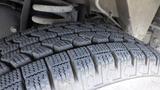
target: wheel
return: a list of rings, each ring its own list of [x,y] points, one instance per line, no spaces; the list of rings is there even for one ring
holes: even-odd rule
[[[150,47],[146,45],[129,35],[125,33],[115,26],[109,23],[84,22],[86,23],[70,23],[56,24],[51,26],[47,26],[43,27],[33,28],[24,32],[17,33],[7,37],[1,39],[0,44],[0,52],[1,56],[0,65],[0,90],[52,90],[81,90],[96,89],[102,87],[121,81],[139,77],[150,76],[159,76],[159,64],[160,54],[154,50]]]

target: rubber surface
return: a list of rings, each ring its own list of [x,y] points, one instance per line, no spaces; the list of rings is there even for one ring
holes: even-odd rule
[[[109,23],[99,22],[87,22],[85,23],[74,23],[58,24],[50,26],[35,28],[33,28],[30,30],[12,35],[2,39],[1,38],[0,45],[0,90],[63,90],[82,90],[95,89],[113,83],[131,78],[145,76],[159,76],[160,72],[159,67],[160,54],[154,50],[150,47],[145,45],[141,42],[129,35],[120,30],[120,29]]]

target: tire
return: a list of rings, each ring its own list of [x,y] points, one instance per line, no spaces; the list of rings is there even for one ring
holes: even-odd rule
[[[35,28],[3,38],[0,42],[0,51],[1,56],[0,65],[0,90],[52,90],[82,90],[95,89],[117,82],[133,78],[148,76],[159,76],[159,64],[160,54],[154,50],[150,47],[145,45],[141,42],[129,35],[125,33],[118,28],[111,24],[101,23],[93,23],[88,22],[84,23],[74,23],[58,24],[50,26]]]

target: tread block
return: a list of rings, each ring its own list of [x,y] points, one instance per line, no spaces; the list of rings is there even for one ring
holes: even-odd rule
[[[32,54],[35,59],[39,59],[45,56],[52,54],[54,52],[52,50],[46,47],[42,46],[38,47],[33,50],[32,51],[31,56]]]
[[[1,51],[2,56],[3,55],[9,52],[11,52],[19,48],[19,45],[17,44],[11,44],[9,45],[8,45],[2,48]]]
[[[48,32],[44,31],[40,30],[42,31],[35,32],[30,35],[34,36],[39,37],[40,41],[51,38],[55,38],[57,35],[57,34],[53,32]]]
[[[55,50],[56,51],[61,51],[69,49],[73,47],[71,42],[67,41],[61,40],[58,38],[59,39],[53,38],[55,39],[49,39],[42,42],[42,45],[47,46]]]
[[[114,59],[111,53],[110,52],[106,52],[104,53],[92,54],[92,57],[96,65],[95,65],[97,69],[98,72],[99,84],[101,83],[106,84],[108,84],[115,80],[120,78],[120,70],[116,68]]]
[[[82,32],[91,31],[91,29],[83,27],[72,25],[68,25],[70,26],[66,26],[64,27],[70,29],[74,30],[75,34],[76,33]]]
[[[76,60],[72,60],[72,63],[74,67],[77,74],[78,80],[80,80],[80,82],[83,86],[84,89],[90,89],[96,85],[100,83],[97,83],[96,80],[96,74],[93,62],[91,58],[92,57],[87,57],[80,59]]]
[[[23,36],[15,38],[13,38],[13,41],[18,43],[19,42],[20,42],[28,38],[26,35]]]
[[[158,69],[160,68],[156,67],[157,59],[156,57],[152,52],[144,51],[144,53],[146,57],[147,61],[146,60],[147,65],[145,66],[147,66],[149,71],[148,72],[149,74],[153,74],[153,75],[158,73]]]
[[[31,38],[26,39],[23,41],[19,42],[20,47],[24,47],[24,46],[32,44],[38,42],[38,38],[33,37],[29,37]]]
[[[107,45],[111,50],[112,51],[116,51],[123,50],[121,51],[126,50],[126,47],[121,43],[107,43]]]
[[[155,67],[157,62],[156,57],[151,51],[151,49],[150,49],[146,46],[141,44],[137,44],[137,46],[141,49],[144,54],[146,59],[145,62],[145,66],[146,70],[145,68],[145,74],[149,74],[147,73],[152,74],[156,74],[158,71],[158,67],[156,67],[151,68],[150,72],[149,69],[152,65],[153,67],[153,63]],[[153,70],[153,68],[154,68],[154,69]]]
[[[10,53],[4,54],[1,58],[1,60],[5,60],[9,59],[15,55],[20,53],[18,52],[20,51],[14,51],[12,52],[8,52]]]
[[[27,90],[51,90],[51,88],[47,72],[47,68],[45,64],[44,60],[39,60],[37,61],[32,63],[24,66],[22,67],[21,67],[23,78],[24,76],[25,81],[25,85]]]
[[[86,38],[92,39],[96,34],[95,32],[82,32],[78,34],[80,35],[79,36]]]
[[[73,47],[71,42],[67,41],[60,40],[56,42],[53,46],[54,50],[57,51],[61,51],[69,49]]]
[[[85,37],[81,37],[76,34],[72,34],[70,35],[66,35],[60,38],[63,40],[66,40],[74,43],[72,44],[75,46],[80,46],[87,45],[91,43],[91,39]],[[81,32],[81,34],[82,34],[82,33]]]
[[[81,46],[91,44],[91,40],[86,38],[80,37],[76,37],[73,41],[73,45],[76,46]]]
[[[21,74],[19,69],[17,69],[13,71],[3,75],[1,75],[0,80],[0,90],[4,90],[3,89],[12,87],[13,84],[13,86],[17,84],[16,83],[23,81],[22,80]],[[24,87],[22,85],[18,87]]]
[[[24,78],[27,78],[40,72],[46,71],[47,70],[44,60],[39,60],[37,61],[36,61],[30,64],[26,65],[22,67],[21,66],[22,73]]]
[[[52,50],[44,46],[38,45],[30,45],[32,46],[28,46],[21,49],[21,52],[24,53],[28,54],[32,56],[36,59],[39,59],[45,56],[52,54],[54,52]]]
[[[79,36],[76,34],[72,34],[70,35],[65,35],[60,38],[63,40],[64,40],[68,41],[73,42],[73,40],[77,37]]]
[[[66,52],[61,52],[63,53],[56,54],[45,58],[46,61],[49,67],[49,68],[62,64],[70,61],[70,60]]]
[[[96,54],[109,52],[110,51],[108,47],[106,46],[108,45],[102,44],[96,44],[98,45],[93,45],[87,46],[87,47],[92,54]]]
[[[115,66],[114,58],[113,57],[110,51],[109,52],[109,48],[104,44],[100,44],[98,45],[94,45],[88,46],[88,48],[91,53],[93,59],[96,65],[95,65],[98,71],[98,77],[100,81],[98,82],[101,83],[105,84],[107,83],[111,83],[111,81],[115,79],[120,77],[120,70],[119,72]]]
[[[160,73],[160,70],[159,72],[160,69],[159,68],[160,68],[159,66],[160,62],[160,53],[155,50],[153,49],[155,48],[148,47],[155,56],[156,57],[156,61],[152,60],[151,62],[150,60],[149,73],[149,74],[153,74],[151,75],[155,74],[153,75]],[[158,73],[157,71],[157,67],[158,68],[159,70],[158,69]]]
[[[1,90],[25,90],[23,86],[22,82],[17,82],[13,84],[7,87],[6,87],[3,89]]]
[[[79,59],[80,58],[89,56],[90,54],[86,47],[82,47],[80,48],[74,49],[67,51],[72,59]]]
[[[44,72],[40,72],[29,77],[25,79],[25,82],[26,90],[52,90],[50,84],[49,79],[47,73],[47,71],[42,71]]]
[[[20,33],[17,33],[13,34],[5,38],[5,41],[10,41],[14,39],[15,38],[17,38],[21,36]]]
[[[42,45],[52,48],[53,48],[54,44],[61,39],[59,38],[53,38],[51,39],[47,39],[43,41],[42,40]]]
[[[94,36],[92,40],[92,42],[96,43],[109,42],[109,40],[107,36],[102,36],[97,34],[97,35]]]
[[[118,42],[123,41],[123,35],[119,33],[111,33],[110,37],[109,38],[110,41],[114,41],[115,42],[120,41]]]
[[[39,43],[34,43],[36,44],[32,44],[25,47],[21,48],[21,52],[24,53],[32,53],[32,51],[33,49],[41,46],[41,44]]]
[[[48,30],[54,32],[58,34],[58,36],[60,36],[68,34],[72,34],[73,32],[73,30],[62,28],[51,28]]]
[[[140,48],[136,45],[132,43],[123,43],[126,47],[128,50],[140,50]]]
[[[53,66],[50,70],[50,71],[52,75],[52,77],[54,84],[56,90],[73,90],[77,89],[73,87],[75,87],[74,84],[74,79],[73,72],[71,68],[71,66],[69,62],[65,63],[63,63],[59,65],[55,66]]]
[[[108,32],[95,32],[98,34],[102,36],[104,36],[109,37],[110,35],[110,33]]]
[[[4,74],[10,71],[10,68],[5,64],[1,62],[0,63],[0,75]]]
[[[77,78],[80,82],[83,87],[83,89],[90,89],[99,83],[96,82],[96,72],[95,67],[90,55],[89,50],[88,52],[87,48],[83,47],[80,48],[71,50],[68,51],[68,53],[71,59],[71,61],[77,75]]]
[[[133,62],[130,54],[127,50],[122,50],[124,51],[114,51],[113,53],[115,60],[116,58],[116,63],[117,67],[121,69],[121,74],[122,72],[121,77],[122,78],[126,78],[136,74],[135,72],[135,68],[133,67],[132,62]]]
[[[17,54],[12,54],[11,56],[7,55],[10,57],[6,57],[2,58],[2,62],[3,61],[10,64],[15,68],[19,67],[28,63],[32,61],[31,60],[30,57],[27,56],[23,54],[15,53]]]
[[[82,38],[87,38],[91,40],[93,41],[91,42],[97,43],[110,41],[108,40],[109,34],[110,33],[104,32],[102,35],[102,32],[96,32],[98,33],[92,32],[81,32],[80,34],[79,32],[79,36],[84,37]]]
[[[148,68],[146,66],[146,59],[144,53],[140,50],[131,50],[130,52],[133,59],[133,63],[136,68],[136,72],[138,76],[140,76],[148,72]]]
[[[74,90],[77,88],[73,88],[76,86],[72,84],[74,84],[74,77],[73,73],[70,63],[69,59],[70,60],[66,52],[61,52],[63,53],[56,54],[52,56],[48,57],[45,58],[46,61],[49,68],[49,70],[51,73],[51,74],[55,88],[57,90],[65,90],[63,89],[67,90],[65,89],[70,90]]]
[[[22,36],[24,37],[20,37],[13,40],[14,42],[19,43],[19,46],[22,47],[27,46],[25,45],[30,45],[30,44],[38,42],[38,38],[32,37]]]

